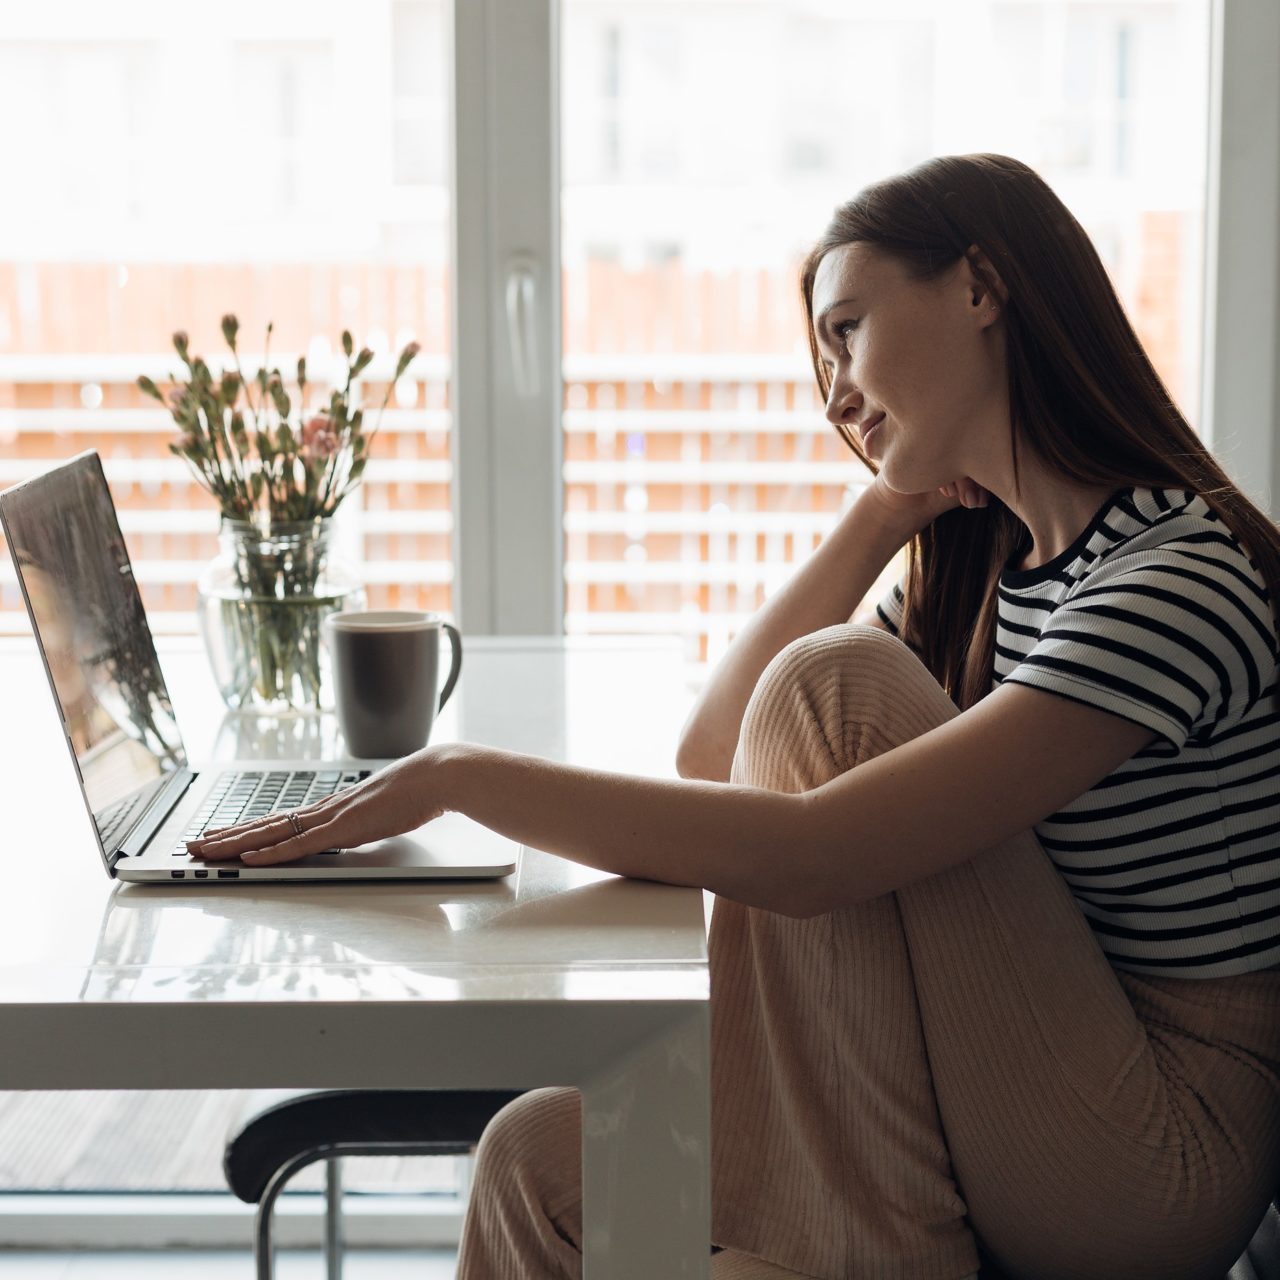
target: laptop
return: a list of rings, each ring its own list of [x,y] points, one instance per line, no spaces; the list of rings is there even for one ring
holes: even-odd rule
[[[199,768],[189,764],[99,456],[92,450],[0,494],[0,519],[106,871],[115,878],[143,883],[201,885],[251,881],[500,878],[516,871],[522,846],[460,814],[449,813],[412,832],[350,849],[331,850],[276,867],[250,867],[237,861],[207,863],[186,853],[185,841],[201,831],[303,807],[358,783],[387,761],[331,760],[238,760]]]

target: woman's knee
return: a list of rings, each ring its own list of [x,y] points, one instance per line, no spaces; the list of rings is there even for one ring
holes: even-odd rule
[[[910,650],[895,636],[878,627],[853,622],[836,624],[799,637],[787,644],[772,660],[760,680],[772,669],[781,668],[791,675],[801,675],[815,665],[825,666],[842,662],[867,653],[874,654],[881,649],[902,649],[910,655]]]
[[[495,1115],[486,1127],[476,1151],[476,1183],[493,1178],[521,1181],[535,1169],[576,1168],[580,1161],[581,1141],[580,1116],[580,1093],[575,1089],[546,1088],[529,1091],[512,1100]]]
[[[832,770],[842,772],[890,744],[881,742],[876,721],[884,718],[885,698],[895,699],[915,688],[938,700],[931,713],[943,717],[950,702],[915,654],[898,638],[876,627],[848,623],[825,628],[791,642],[773,658],[758,680],[743,716],[739,745],[745,765],[762,754],[772,752],[779,742],[795,742],[798,734],[808,742],[797,748],[810,753],[820,746]]]
[[[895,688],[922,681],[936,686],[936,682],[912,650],[897,637],[877,627],[843,622],[797,638],[782,649],[771,661],[762,673],[753,692],[753,701],[773,689],[813,688],[837,680],[847,672],[864,676],[868,685],[885,684]]]
[[[459,1277],[544,1277],[581,1274],[581,1180],[580,1093],[571,1089],[540,1089],[521,1095],[497,1113],[487,1127],[478,1148],[475,1175],[459,1253]]]

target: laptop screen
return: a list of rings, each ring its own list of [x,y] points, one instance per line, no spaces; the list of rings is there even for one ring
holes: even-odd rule
[[[0,495],[0,512],[25,599],[104,852],[112,855],[169,773],[186,765],[185,753],[101,463],[96,452],[89,452]]]

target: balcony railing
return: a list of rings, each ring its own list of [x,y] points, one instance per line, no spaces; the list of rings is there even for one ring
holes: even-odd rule
[[[854,489],[868,479],[824,421],[809,368],[798,356],[570,355],[564,360],[565,624],[568,633],[674,633],[684,636],[691,665],[715,661],[731,636],[829,532]],[[217,512],[182,463],[166,452],[173,421],[137,392],[133,379],[145,371],[162,383],[176,362],[164,356],[0,356],[0,487],[21,480],[84,448],[98,448],[156,631],[194,630],[195,577],[216,551]],[[448,359],[423,355],[389,407],[363,484],[339,512],[345,544],[360,560],[371,607],[414,607],[450,611],[452,599],[451,414],[447,401]],[[8,556],[0,560],[0,632],[26,629]],[[388,373],[389,357],[368,370],[375,404]],[[888,568],[880,591],[899,570]]]

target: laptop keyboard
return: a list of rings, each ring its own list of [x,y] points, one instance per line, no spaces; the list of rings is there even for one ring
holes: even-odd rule
[[[117,849],[119,837],[127,830],[142,811],[151,797],[151,793],[145,790],[127,797],[94,816],[103,845],[110,851]]]
[[[287,812],[315,803],[352,786],[371,775],[369,771],[318,770],[314,771],[229,771],[221,774],[172,853],[175,857],[189,857],[184,841],[198,837],[208,830],[226,827],[253,820],[273,812]],[[325,850],[318,852],[335,853],[339,850]]]

